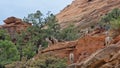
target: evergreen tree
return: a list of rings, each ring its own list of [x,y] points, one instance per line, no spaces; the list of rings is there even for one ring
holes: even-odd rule
[[[3,65],[11,63],[14,61],[17,61],[19,59],[19,55],[18,51],[16,47],[11,41],[5,40],[0,40],[0,65]]]
[[[11,40],[10,36],[6,30],[2,29],[0,29],[0,40],[9,40],[10,41]]]

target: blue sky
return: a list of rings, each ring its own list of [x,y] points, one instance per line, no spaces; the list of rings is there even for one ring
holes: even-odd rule
[[[22,17],[29,15],[27,14],[32,13],[36,11],[36,10],[40,10],[41,12],[45,14],[49,11],[51,11],[51,12],[56,14],[66,6],[72,2],[74,0],[1,0],[0,3],[0,24],[3,24],[3,20],[7,18],[7,17],[14,16],[20,18],[24,18]]]

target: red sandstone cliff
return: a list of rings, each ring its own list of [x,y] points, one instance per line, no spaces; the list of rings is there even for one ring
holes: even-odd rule
[[[52,45],[46,49],[41,52],[44,53],[48,53],[46,54],[51,53],[53,55],[61,57],[67,57],[68,58],[71,51],[73,51],[73,52],[75,55],[75,61],[73,62],[79,62],[83,60],[87,57],[91,55],[91,54],[99,49],[104,48],[104,40],[105,36],[94,36],[96,37],[92,36],[86,36],[86,37],[79,39],[80,40],[65,42],[59,43]]]
[[[101,34],[93,34],[89,36],[86,36],[77,40],[73,41],[59,42],[43,50],[36,56],[35,55],[36,60],[38,56],[42,54],[49,54],[61,57],[67,57],[68,59],[68,64],[69,62],[69,55],[71,51],[73,52],[75,56],[75,60],[73,61],[77,64],[70,65],[69,68],[71,68],[71,66],[79,66],[75,68],[79,68],[111,68],[113,66],[114,66],[113,68],[120,68],[120,43],[118,43],[120,40],[120,36],[116,37],[113,42],[114,44],[114,45],[107,47],[104,46],[105,40],[105,35]],[[93,24],[97,22],[100,18],[100,17],[104,15],[108,12],[115,8],[120,8],[120,0],[74,0],[72,4],[68,6],[57,15],[57,18],[62,27],[66,27],[68,24],[73,23],[77,26],[81,27],[89,25],[91,23]],[[13,17],[11,18],[9,18],[6,20],[5,21],[6,24],[2,26],[0,26],[0,28],[9,28],[9,25],[11,30],[13,30],[14,28],[12,27],[14,26],[16,27],[15,30],[16,31],[18,32],[23,29],[29,24],[22,23],[20,19],[17,19],[17,20]]]
[[[94,68],[98,67],[100,68],[104,68],[108,67],[108,68],[112,66],[112,64],[114,64],[113,67],[115,67],[119,68],[119,65],[116,64],[119,64],[120,60],[119,62],[120,57],[119,59],[120,53],[120,35],[115,38],[114,39],[111,44],[111,45],[106,47],[105,44],[105,36],[103,32],[100,32],[102,33],[98,33],[93,35],[88,35],[83,37],[79,39],[74,41],[60,42],[50,46],[50,47],[47,48],[43,50],[42,51],[39,55],[38,53],[39,56],[42,52],[42,54],[49,54],[60,57],[67,57],[68,59],[68,64],[70,63],[69,60],[69,56],[70,52],[73,52],[74,54],[74,60],[75,58],[74,63],[76,64],[72,64],[67,67],[70,68]]]
[[[65,27],[69,25],[71,23],[75,24],[76,26],[83,27],[87,26],[91,24],[93,24],[97,22],[98,22],[98,21],[101,17],[102,16],[109,12],[110,11],[115,8],[120,8],[120,0],[74,0],[71,5],[69,5],[65,8],[58,14],[57,13],[57,18],[59,22],[61,25],[61,26]]]
[[[24,30],[28,27],[32,25],[32,24],[24,22],[20,19],[15,17],[8,17],[8,18],[4,20],[4,22],[5,24],[0,26],[1,29],[6,29],[10,34],[13,39],[14,37],[14,36],[16,32],[19,33],[23,30]]]

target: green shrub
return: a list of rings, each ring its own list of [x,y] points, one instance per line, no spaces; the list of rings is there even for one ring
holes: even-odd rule
[[[28,59],[32,58],[36,53],[35,50],[35,45],[34,47],[31,43],[27,43],[22,50],[23,50],[23,57],[26,57]]]
[[[67,64],[66,63],[66,59],[64,58],[60,59],[62,58],[58,58],[53,56],[43,56],[39,59],[34,61],[29,61],[27,65],[25,66],[29,66],[26,68],[32,68],[30,67],[39,68],[66,68]]]
[[[48,55],[42,55],[38,58],[40,59],[34,60],[31,59],[26,62],[21,61],[17,62],[15,62],[11,64],[6,65],[6,68],[17,68],[15,67],[22,68],[66,68],[67,64],[66,62],[67,62],[65,58],[60,58]]]
[[[47,14],[49,15],[45,18],[43,18],[42,13],[39,11],[37,11],[34,13],[29,14],[26,18],[25,16],[24,21],[27,22],[31,22],[32,24],[32,26],[27,29],[25,30],[27,31],[21,31],[21,33],[20,34],[16,34],[16,44],[18,45],[16,45],[19,52],[20,58],[21,61],[22,57],[27,57],[29,59],[33,57],[34,55],[38,53],[39,44],[40,46],[41,44],[43,49],[44,48],[48,46],[48,41],[47,43],[46,38],[53,37],[59,40],[70,41],[70,40],[74,40],[78,38],[79,38],[79,36],[73,25],[70,25],[69,27],[62,30],[61,31],[60,26],[57,22],[57,20],[55,16],[56,15],[51,14]]]
[[[78,32],[79,31],[75,30],[74,25],[69,25],[68,27],[60,31],[60,33],[58,37],[58,39],[63,39],[61,40],[69,41],[74,40],[80,37],[80,35],[78,35]]]
[[[103,28],[107,29],[107,30],[111,28],[112,25],[112,29],[116,24],[117,28],[118,28],[117,24],[119,23],[115,23],[119,21],[118,20],[120,17],[120,9],[116,8],[114,9],[110,12],[101,18],[100,23],[100,24]],[[116,21],[115,22],[115,20],[116,20]],[[115,27],[115,29],[116,29],[116,28]]]
[[[18,60],[19,58],[18,52],[16,46],[10,41],[4,40],[0,40],[0,64],[3,65],[11,63],[14,61]]]
[[[110,22],[111,29],[115,30],[119,30],[120,28],[120,18],[116,19],[114,19],[111,21]]]
[[[0,29],[0,40],[11,40],[10,37],[10,36],[6,30],[2,29]]]
[[[116,19],[120,17],[120,9],[116,8],[114,9],[106,15],[101,18],[101,22],[102,22],[106,23],[111,21],[112,19]]]
[[[31,38],[29,39],[30,35],[27,35],[28,33],[23,31],[21,34],[17,34],[16,36],[18,36],[16,37],[17,38],[16,43],[17,45],[16,45],[19,52],[19,55],[20,55],[20,60],[22,60],[23,57],[26,57],[28,59],[32,58],[36,54],[36,47],[34,43],[34,41],[31,41],[31,39],[33,40],[33,39],[35,39],[35,38]],[[30,40],[30,41],[29,40]]]

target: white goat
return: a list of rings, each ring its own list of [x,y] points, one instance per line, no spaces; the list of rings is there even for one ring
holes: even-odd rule
[[[105,46],[111,45],[110,44],[113,39],[112,38],[112,37],[109,36],[109,32],[108,31],[104,34],[106,34],[105,42]]]
[[[113,37],[108,36],[105,38],[105,46],[111,45],[110,44],[113,39],[111,38]]]
[[[74,63],[74,54],[71,52],[69,55],[69,59],[71,64]]]

